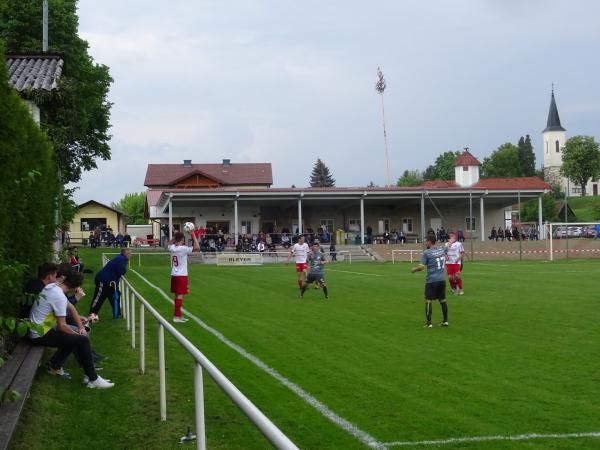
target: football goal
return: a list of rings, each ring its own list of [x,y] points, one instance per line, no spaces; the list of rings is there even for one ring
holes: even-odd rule
[[[546,224],[546,231],[549,243],[548,252],[550,261],[560,258],[570,258],[600,257],[600,223],[595,223],[591,222],[585,223],[564,223],[556,222]]]

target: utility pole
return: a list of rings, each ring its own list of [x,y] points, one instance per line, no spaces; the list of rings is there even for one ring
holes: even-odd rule
[[[48,0],[43,0],[43,33],[42,52],[46,53],[48,50]]]
[[[391,187],[391,182],[389,166],[389,159],[387,137],[385,121],[384,98],[384,92],[387,86],[382,72],[379,66],[377,72],[378,79],[375,85],[375,89],[380,95],[381,99],[382,115],[383,133],[384,137],[385,159],[385,173],[386,187]]]

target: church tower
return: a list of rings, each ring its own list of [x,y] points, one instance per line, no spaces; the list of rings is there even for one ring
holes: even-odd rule
[[[554,94],[554,89],[552,89],[550,106],[547,121],[547,125],[542,134],[543,141],[544,167],[544,173],[546,181],[560,184],[565,191],[566,189],[566,180],[560,174],[560,169],[562,165],[562,153],[566,138],[565,134],[566,130],[561,125]]]

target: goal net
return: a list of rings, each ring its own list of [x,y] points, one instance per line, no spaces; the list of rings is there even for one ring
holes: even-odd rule
[[[549,260],[573,258],[600,258],[600,223],[588,222],[576,223],[570,222],[568,223],[550,223],[546,224],[546,231],[549,245],[548,248]]]

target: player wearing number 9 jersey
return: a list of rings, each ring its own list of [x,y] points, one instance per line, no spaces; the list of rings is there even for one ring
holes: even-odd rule
[[[433,300],[438,300],[441,306],[443,315],[443,322],[439,325],[444,326],[448,326],[448,308],[445,293],[446,289],[445,276],[445,266],[447,249],[442,247],[435,247],[436,240],[434,235],[428,235],[426,239],[426,248],[421,259],[420,265],[411,269],[412,274],[413,273],[426,269],[427,271],[425,286],[425,303],[426,327],[432,328],[432,306],[431,304]]]
[[[177,323],[187,322],[188,319],[182,317],[182,312],[183,296],[189,294],[188,269],[188,255],[195,251],[199,251],[200,247],[196,236],[192,233],[193,243],[193,247],[185,246],[185,235],[179,231],[173,234],[173,239],[169,241],[168,248],[171,258],[171,291],[175,296],[174,314],[173,321]]]

